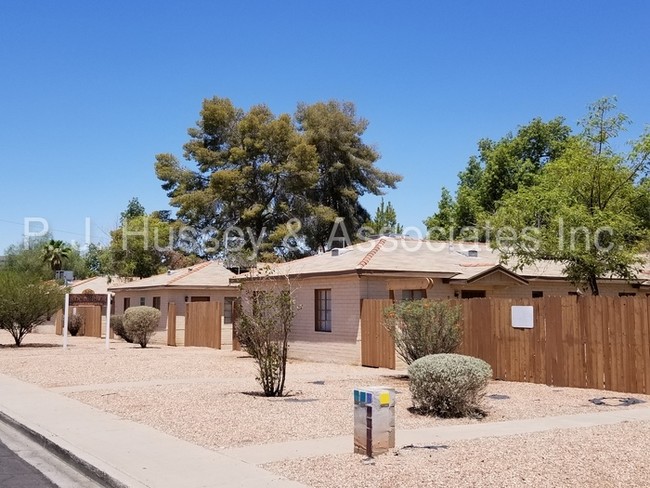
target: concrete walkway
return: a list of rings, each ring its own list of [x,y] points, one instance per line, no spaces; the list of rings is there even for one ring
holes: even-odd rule
[[[452,441],[476,439],[486,437],[500,437],[562,429],[607,425],[630,421],[650,421],[650,407],[640,407],[629,410],[616,410],[601,412],[496,422],[487,422],[483,424],[470,424],[454,425],[408,430],[396,430],[396,447],[408,445],[440,445]],[[322,439],[295,441],[227,449],[222,452],[234,459],[258,465],[292,459],[348,453],[352,451],[353,436],[341,436]]]
[[[181,486],[185,488],[274,486],[298,487],[303,485],[282,478],[263,469],[258,465],[284,460],[352,452],[352,436],[346,436],[251,446],[213,451],[170,436],[145,425],[122,419],[56,393],[0,374],[0,419],[18,427],[89,473],[106,486],[139,488],[146,487],[164,488]],[[453,441],[498,436],[507,436],[552,430],[613,424],[629,421],[650,421],[650,407],[594,413],[467,425],[458,425],[412,430],[398,430],[396,437],[398,447],[411,444],[420,445],[438,445]]]
[[[4,375],[0,375],[0,419],[19,426],[75,464],[88,470],[106,486],[137,488],[147,487],[164,488],[253,487],[266,486],[299,487],[303,485],[282,478],[254,465],[237,460],[168,435],[147,426],[119,418],[58,394]]]

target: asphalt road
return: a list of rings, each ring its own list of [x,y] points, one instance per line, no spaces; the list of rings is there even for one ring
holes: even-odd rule
[[[39,471],[36,468],[29,464],[11,450],[0,440],[0,487],[5,488],[56,488],[56,485],[50,481]]]
[[[0,488],[102,488],[101,484],[90,479],[60,458],[55,455],[42,446],[0,419]]]

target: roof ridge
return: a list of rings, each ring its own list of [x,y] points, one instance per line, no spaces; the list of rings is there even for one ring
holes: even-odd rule
[[[99,276],[95,276],[87,278],[86,278],[75,283],[74,282],[70,283],[70,286],[75,287],[82,285],[91,281],[97,278],[99,278]]]
[[[207,262],[200,263],[196,265],[185,268],[185,269],[189,269],[187,273],[179,274],[180,275],[174,277],[168,281],[165,285],[169,285],[183,278],[204,268],[212,262],[210,261],[205,261]]]
[[[369,264],[372,259],[378,252],[387,240],[384,238],[380,238],[373,248],[367,253],[357,266],[357,269],[362,269]]]

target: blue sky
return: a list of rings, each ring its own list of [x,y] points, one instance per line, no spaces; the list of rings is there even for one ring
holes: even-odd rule
[[[584,115],[587,104],[603,96],[618,95],[620,109],[635,122],[627,137],[636,137],[650,120],[649,78],[650,4],[644,1],[607,2],[603,1],[455,1],[451,2],[313,1],[214,2],[116,1],[109,2],[25,0],[0,5],[0,182],[0,250],[21,240],[25,217],[45,218],[57,239],[85,241],[85,217],[91,218],[91,241],[104,243],[130,198],[137,196],[148,211],[170,208],[153,170],[154,154],[168,151],[180,156],[187,129],[196,123],[202,99],[214,96],[228,97],[243,108],[266,102],[275,113],[293,113],[297,103],[334,99],[354,101],[359,114],[371,121],[364,140],[379,147],[381,168],[403,174],[403,182],[387,195],[404,226],[422,226],[422,220],[435,211],[442,186],[455,188],[457,176],[481,137],[499,138],[538,115],[546,119],[563,114],[572,125]],[[374,213],[380,197],[363,197],[364,204]]]

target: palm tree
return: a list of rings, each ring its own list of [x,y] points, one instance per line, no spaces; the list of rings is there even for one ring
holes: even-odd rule
[[[48,243],[46,243],[43,249],[43,260],[49,264],[53,272],[55,272],[62,269],[64,259],[68,258],[72,250],[64,241],[51,239]]]

